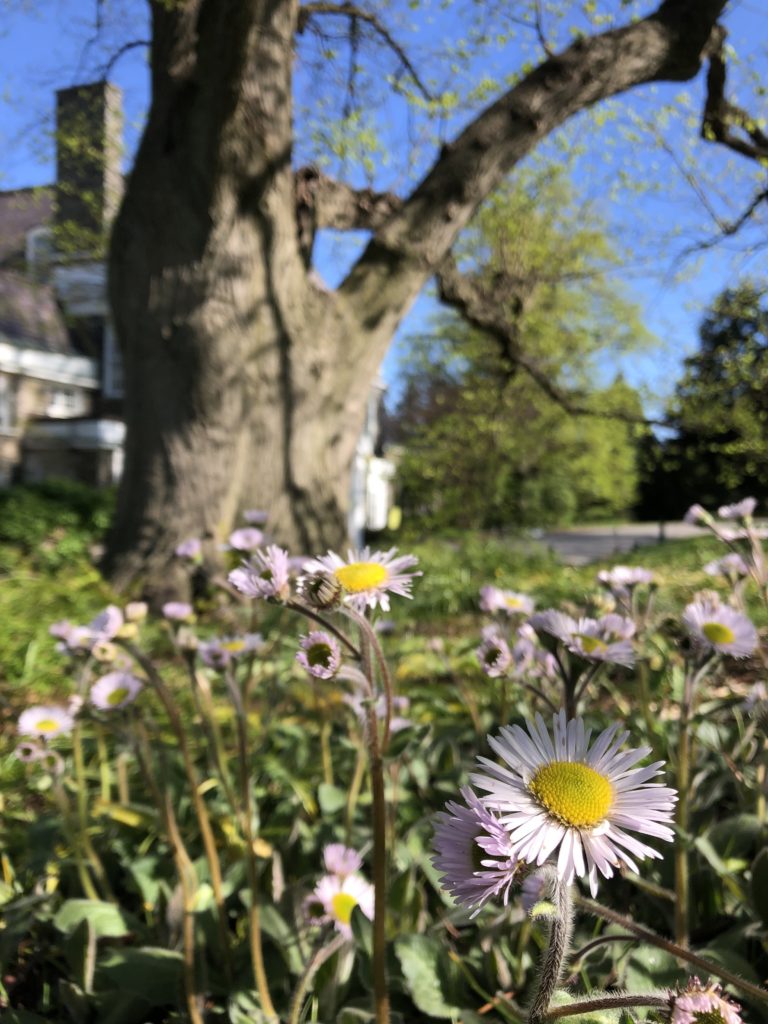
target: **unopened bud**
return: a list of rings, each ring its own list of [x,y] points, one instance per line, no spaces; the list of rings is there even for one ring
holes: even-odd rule
[[[298,584],[302,596],[309,605],[315,608],[327,611],[335,610],[340,607],[343,595],[343,588],[340,582],[335,576],[324,573],[317,573],[303,576]]]

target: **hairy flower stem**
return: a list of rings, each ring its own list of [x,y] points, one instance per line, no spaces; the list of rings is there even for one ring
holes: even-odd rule
[[[291,1003],[288,1024],[300,1024],[303,1005],[308,988],[320,967],[344,946],[348,940],[343,936],[339,935],[328,944],[317,949],[308,962],[297,984]]]
[[[669,1005],[669,994],[648,994],[631,994],[597,996],[550,1009],[543,1017],[547,1021],[601,1010],[637,1006],[650,1006],[663,1007]]]
[[[229,930],[223,890],[221,866],[208,811],[200,789],[198,776],[190,750],[181,715],[170,691],[151,660],[132,644],[123,641],[122,644],[143,669],[163,705],[178,743],[203,843],[211,877],[211,881],[217,912],[218,925],[226,976],[230,982],[233,976]]]
[[[379,727],[374,704],[375,691],[369,631],[361,626],[360,635],[363,672],[369,683],[371,699],[367,711],[367,736],[372,797],[374,915],[373,928],[373,981],[376,1024],[389,1024],[390,1016],[388,985],[386,966],[386,903],[387,897],[386,874],[386,805],[382,754],[379,741]]]
[[[768,991],[745,980],[721,965],[695,953],[659,935],[647,927],[637,924],[631,919],[593,900],[576,894],[574,900],[576,906],[604,920],[617,925],[641,939],[671,954],[679,960],[689,963],[704,973],[708,973],[752,996],[763,1003],[768,1003]]]
[[[569,886],[561,881],[552,870],[550,877],[551,897],[557,911],[556,915],[549,919],[549,929],[548,944],[539,965],[539,973],[538,986],[529,1010],[528,1024],[541,1024],[546,1018],[550,1001],[562,975],[565,960],[569,952],[572,926],[572,898]]]

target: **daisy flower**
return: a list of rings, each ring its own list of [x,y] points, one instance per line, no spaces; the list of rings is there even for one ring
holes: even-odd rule
[[[563,710],[553,720],[552,738],[541,715],[527,725],[527,733],[518,725],[502,729],[500,737],[489,737],[490,746],[507,764],[503,767],[485,758],[478,759],[484,770],[470,776],[474,784],[486,792],[483,804],[500,815],[500,821],[509,833],[511,854],[540,867],[559,849],[555,868],[560,879],[569,884],[576,875],[588,878],[593,897],[597,893],[598,872],[608,879],[623,861],[632,871],[638,871],[634,858],[661,857],[656,850],[627,833],[627,829],[671,842],[674,834],[670,826],[676,791],[650,780],[659,775],[662,761],[640,768],[636,764],[650,752],[650,748],[620,750],[629,734],[625,732],[617,737],[618,725],[605,729],[590,747],[590,732],[579,717],[568,722]]]
[[[543,633],[567,643],[577,631],[577,622],[570,616],[553,608],[543,612],[533,615],[529,621],[530,625],[536,633]]]
[[[262,531],[254,527],[249,526],[244,528],[237,529],[231,533],[228,539],[228,543],[233,549],[241,551],[249,552],[257,549],[262,542],[264,538]]]
[[[327,874],[320,879],[313,893],[312,902],[319,904],[323,912],[316,920],[333,924],[338,932],[346,938],[352,939],[351,920],[353,911],[357,906],[370,921],[373,917],[374,907],[374,893],[373,886],[358,874],[352,874],[342,877],[336,874]]]
[[[176,546],[174,553],[177,557],[187,559],[194,562],[200,561],[202,556],[202,541],[198,538],[189,538]]]
[[[742,556],[734,551],[718,559],[713,560],[704,565],[703,571],[709,575],[714,576],[724,576],[730,581],[734,581],[740,577],[749,575],[750,570],[748,565]]]
[[[326,846],[323,852],[324,864],[327,872],[342,879],[359,871],[363,863],[361,855],[356,851],[339,842]]]
[[[143,688],[143,683],[131,673],[117,671],[109,673],[103,676],[90,688],[90,700],[93,706],[101,710],[112,710],[122,708],[133,702]]]
[[[534,600],[527,595],[507,590],[503,590],[493,585],[486,585],[480,589],[480,606],[481,610],[492,613],[502,611],[510,615],[530,615],[534,608]]]
[[[505,639],[499,635],[495,634],[486,637],[476,650],[476,654],[483,670],[490,678],[496,678],[504,676],[512,664],[513,656]]]
[[[616,614],[609,614],[598,620],[583,618],[579,620],[573,633],[567,642],[568,649],[573,653],[588,661],[605,661],[630,667],[634,666],[635,656],[630,640],[635,632],[635,625],[632,620]]]
[[[269,515],[267,511],[259,509],[249,509],[244,511],[243,512],[243,520],[250,525],[255,526],[261,526],[265,525],[268,519]]]
[[[303,568],[306,574],[328,574],[340,584],[345,594],[344,601],[362,615],[367,608],[381,607],[385,611],[389,611],[389,593],[411,598],[411,586],[414,578],[423,573],[410,570],[417,564],[417,558],[413,554],[396,557],[397,549],[393,548],[385,552],[372,552],[366,547],[360,551],[350,550],[346,561],[333,551],[329,551],[327,555],[306,562]]]
[[[22,712],[18,719],[17,730],[20,735],[39,737],[49,739],[71,732],[74,726],[74,719],[70,713],[62,707],[52,706],[38,706],[29,708]]]
[[[699,979],[694,977],[686,988],[671,998],[671,1013],[670,1024],[742,1024],[738,1005],[721,995],[721,985],[711,983],[703,988]]]
[[[263,645],[263,637],[257,633],[249,633],[242,636],[229,636],[214,638],[198,644],[197,649],[204,664],[216,669],[223,669],[233,660],[259,650]]]
[[[727,605],[722,605],[710,600],[702,600],[693,602],[686,606],[682,617],[684,625],[699,647],[709,651],[728,654],[737,658],[748,657],[756,648],[758,639],[756,629],[748,617]]]
[[[753,497],[747,497],[739,502],[722,506],[718,508],[717,514],[720,519],[735,519],[751,517],[757,504],[757,500]]]
[[[190,621],[194,619],[194,612],[192,606],[186,602],[171,601],[173,602],[166,602],[162,607],[162,612],[165,618],[173,621],[186,622]]]
[[[256,550],[250,561],[229,573],[228,579],[233,586],[251,598],[272,599],[286,602],[290,597],[290,572],[288,552],[275,545],[270,545],[264,550]]]
[[[336,674],[341,664],[341,650],[338,641],[327,632],[318,630],[312,632],[300,639],[300,649],[296,656],[297,661],[312,676],[322,679],[330,679]]]
[[[629,593],[637,586],[652,583],[654,578],[652,571],[639,567],[633,567],[618,565],[608,570],[603,570],[598,573],[598,580],[616,594],[623,597]]]
[[[462,787],[461,794],[466,803],[448,802],[445,810],[434,817],[434,854],[432,862],[436,870],[442,873],[441,883],[458,904],[476,908],[471,916],[475,916],[486,902],[502,893],[505,906],[511,885],[519,880],[523,866],[513,852],[509,835],[498,819],[484,805],[470,787]]]

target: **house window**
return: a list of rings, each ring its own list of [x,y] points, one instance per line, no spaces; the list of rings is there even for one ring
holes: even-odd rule
[[[70,418],[82,415],[85,411],[85,397],[82,391],[74,388],[57,386],[50,389],[46,414],[50,418]]]
[[[111,324],[107,323],[104,332],[102,377],[103,394],[106,398],[122,398],[124,394],[123,362],[121,353]]]
[[[0,432],[12,432],[17,425],[17,398],[18,382],[16,378],[0,374]]]
[[[48,227],[39,227],[28,231],[26,238],[26,259],[29,276],[34,280],[39,282],[47,280],[50,274],[50,269],[54,256],[54,249],[52,229]]]

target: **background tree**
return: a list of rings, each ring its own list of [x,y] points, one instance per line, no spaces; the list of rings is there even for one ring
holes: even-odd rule
[[[404,390],[388,425],[390,436],[404,446],[399,464],[400,500],[410,525],[432,530],[451,527],[508,528],[570,522],[577,518],[598,519],[625,513],[634,506],[637,485],[636,442],[643,429],[627,421],[643,419],[640,396],[619,379],[607,387],[596,382],[609,377],[600,367],[618,353],[651,341],[633,305],[624,298],[609,275],[621,261],[621,255],[609,242],[597,212],[577,202],[564,174],[547,167],[524,174],[517,185],[504,188],[483,206],[457,252],[463,266],[470,266],[478,286],[499,294],[497,314],[503,317],[526,366],[535,367],[535,378],[508,357],[508,346],[451,313],[439,318],[430,333],[412,339],[404,371]],[[565,409],[552,392],[566,392],[582,413]]]
[[[593,35],[583,35],[518,78],[440,149],[420,182],[405,199],[354,191],[313,171],[296,177],[293,166],[292,85],[295,35],[325,16],[377,32],[407,65],[407,58],[373,9],[289,0],[150,0],[152,98],[146,126],[111,239],[110,290],[116,327],[125,355],[128,436],[117,513],[106,562],[118,585],[140,576],[160,593],[168,588],[170,555],[177,540],[192,533],[220,537],[242,506],[268,506],[281,539],[305,551],[341,541],[348,490],[347,474],[369,387],[399,321],[430,276],[440,274],[442,297],[483,318],[483,304],[472,284],[445,266],[450,248],[479,205],[535,146],[575,113],[645,82],[690,80],[698,70],[725,0],[666,0],[648,16]],[[373,236],[339,287],[331,293],[310,272],[313,233],[318,226],[370,228]]]
[[[669,417],[676,434],[652,446],[642,509],[649,517],[681,515],[694,501],[711,508],[745,495],[768,498],[768,299],[764,286],[748,280],[718,296],[701,323],[699,351],[685,360],[685,374],[676,389]],[[654,509],[660,491],[666,492],[669,508]]]

